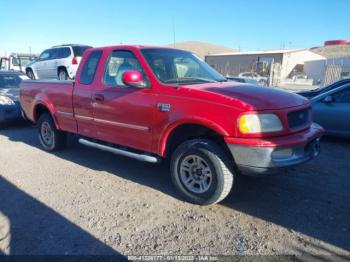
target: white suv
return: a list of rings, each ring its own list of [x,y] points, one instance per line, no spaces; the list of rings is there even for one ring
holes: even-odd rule
[[[57,79],[61,80],[74,79],[76,74],[77,69],[83,54],[91,46],[81,45],[62,45],[60,46],[55,46],[49,49],[43,51],[37,59],[26,66],[26,73],[30,79]]]

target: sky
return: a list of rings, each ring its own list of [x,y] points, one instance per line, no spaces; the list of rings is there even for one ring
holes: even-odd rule
[[[162,45],[178,42],[196,40],[239,49],[243,51],[288,48],[306,48],[323,45],[325,40],[338,39],[350,39],[350,20],[348,15],[350,8],[350,0],[213,0],[135,0],[131,1],[123,0],[61,0],[57,1],[31,0],[0,0],[0,54],[15,52],[27,52],[38,53],[54,45],[69,43],[77,43],[91,45],[95,47],[100,46],[127,44]]]

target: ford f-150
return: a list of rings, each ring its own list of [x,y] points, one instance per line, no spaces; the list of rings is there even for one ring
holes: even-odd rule
[[[27,118],[37,124],[40,143],[45,150],[50,151],[61,149],[65,146],[67,134],[75,134],[81,144],[144,161],[155,163],[166,158],[170,158],[170,174],[176,187],[188,201],[203,205],[217,203],[226,197],[230,191],[238,173],[259,175],[278,171],[284,168],[306,162],[319,155],[319,145],[323,130],[320,126],[312,122],[312,112],[308,100],[298,95],[271,88],[259,87],[247,84],[229,82],[222,76],[198,57],[190,52],[167,48],[139,46],[113,46],[88,49],[84,54],[75,81],[23,81],[20,88],[20,102]]]

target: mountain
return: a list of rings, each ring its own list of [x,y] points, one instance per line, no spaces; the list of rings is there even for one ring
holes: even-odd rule
[[[189,51],[196,54],[197,55],[203,59],[207,55],[212,54],[223,53],[236,52],[239,50],[223,46],[211,44],[212,43],[208,43],[196,41],[187,41],[185,42],[179,42],[175,43],[175,48]],[[174,44],[169,44],[168,47],[174,47]]]
[[[310,50],[315,53],[330,59],[332,58],[341,57],[350,56],[350,45],[336,45],[332,46],[326,46],[311,48]]]

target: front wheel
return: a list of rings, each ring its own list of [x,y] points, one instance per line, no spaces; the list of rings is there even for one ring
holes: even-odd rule
[[[234,174],[230,169],[230,162],[224,150],[215,143],[209,140],[201,139],[197,139],[187,141],[178,146],[178,147],[173,154],[171,161],[171,173],[173,182],[176,187],[189,202],[201,205],[208,205],[217,203],[224,199],[230,192],[234,181]]]
[[[48,113],[41,115],[38,122],[38,132],[39,140],[41,144],[45,151],[50,151],[48,152],[59,150],[64,148],[66,144],[66,136],[64,132],[58,130],[56,127],[52,118]]]
[[[28,69],[26,73],[28,77],[32,80],[35,80],[35,76],[32,69]]]

